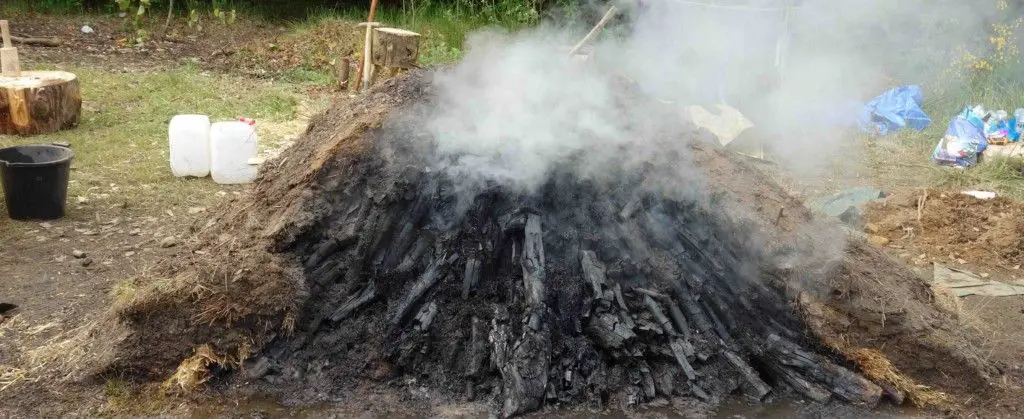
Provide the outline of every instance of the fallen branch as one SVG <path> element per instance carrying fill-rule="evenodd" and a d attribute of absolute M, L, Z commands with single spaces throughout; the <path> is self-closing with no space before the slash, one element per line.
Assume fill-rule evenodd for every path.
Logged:
<path fill-rule="evenodd" d="M 577 52 L 593 38 L 599 34 L 603 28 L 617 12 L 617 8 L 615 6 L 611 6 L 602 18 L 588 34 L 576 44 L 568 54 L 570 57 L 575 56 Z"/>
<path fill-rule="evenodd" d="M 28 45 L 33 45 L 46 46 L 53 47 L 60 46 L 64 43 L 60 39 L 56 38 L 46 38 L 24 37 L 16 36 L 12 35 L 10 38 L 13 42 Z"/>

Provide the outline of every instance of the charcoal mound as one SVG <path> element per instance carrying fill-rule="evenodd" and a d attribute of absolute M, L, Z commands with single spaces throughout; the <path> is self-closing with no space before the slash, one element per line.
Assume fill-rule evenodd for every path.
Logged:
<path fill-rule="evenodd" d="M 362 97 L 341 102 L 314 120 L 305 136 L 264 171 L 248 197 L 223 208 L 200 227 L 184 253 L 163 265 L 163 276 L 113 316 L 126 337 L 104 343 L 111 355 L 96 370 L 165 375 L 201 344 L 224 356 L 217 363 L 264 390 L 304 403 L 335 399 L 366 385 L 403 387 L 410 379 L 449 400 L 487 402 L 502 416 L 522 414 L 550 405 L 629 406 L 664 398 L 680 398 L 711 407 L 736 392 L 762 402 L 791 392 L 821 403 L 832 399 L 872 407 L 882 400 L 926 402 L 926 385 L 953 392 L 983 389 L 992 370 L 971 344 L 973 336 L 958 326 L 955 315 L 934 306 L 928 284 L 862 242 L 848 241 L 832 224 L 816 219 L 796 200 L 746 161 L 719 148 L 686 123 L 653 135 L 662 150 L 639 170 L 611 164 L 597 177 L 574 170 L 571 161 L 549 172 L 541 187 L 529 190 L 490 181 L 472 181 L 445 167 L 458 156 L 440 155 L 418 122 L 432 102 L 430 73 L 416 72 L 385 83 Z M 680 173 L 681 161 L 700 174 L 688 189 L 652 181 Z M 879 354 L 885 371 L 864 361 L 864 351 Z M 646 99 L 623 88 L 623 103 Z"/>

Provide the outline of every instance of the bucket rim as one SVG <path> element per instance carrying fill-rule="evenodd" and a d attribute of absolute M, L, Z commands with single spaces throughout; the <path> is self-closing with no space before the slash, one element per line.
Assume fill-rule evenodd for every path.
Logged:
<path fill-rule="evenodd" d="M 19 162 L 10 162 L 0 159 L 0 166 L 9 167 L 46 167 L 58 165 L 66 163 L 72 160 L 75 156 L 74 152 L 71 148 L 52 144 L 27 144 L 1 148 L 0 149 L 0 154 L 7 150 L 15 149 L 34 148 L 40 148 L 57 149 L 65 153 L 63 157 L 57 160 L 42 162 L 23 163 Z"/>

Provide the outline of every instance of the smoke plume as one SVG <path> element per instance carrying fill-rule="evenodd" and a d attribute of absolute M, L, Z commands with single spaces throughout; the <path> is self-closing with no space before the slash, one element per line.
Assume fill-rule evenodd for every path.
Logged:
<path fill-rule="evenodd" d="M 536 188 L 556 165 L 574 165 L 583 176 L 598 176 L 610 166 L 629 172 L 663 151 L 666 144 L 655 139 L 679 128 L 683 106 L 725 104 L 738 108 L 754 122 L 756 137 L 766 144 L 784 166 L 803 173 L 822 169 L 823 162 L 836 157 L 856 161 L 856 147 L 842 147 L 851 138 L 844 134 L 857 115 L 858 105 L 889 87 L 904 83 L 930 83 L 947 68 L 956 47 L 984 42 L 986 30 L 998 14 L 995 5 L 978 5 L 974 2 L 850 0 L 724 2 L 720 0 L 657 0 L 619 4 L 620 16 L 591 47 L 588 60 L 572 59 L 566 53 L 587 28 L 550 23 L 514 34 L 488 30 L 469 37 L 464 61 L 437 76 L 438 107 L 430 112 L 428 127 L 443 155 L 458 156 L 444 166 L 468 181 L 490 181 L 525 190 Z M 633 81 L 645 94 L 669 103 L 624 106 L 614 99 L 621 80 Z M 698 175 L 695 171 L 681 169 L 663 184 L 690 185 Z"/>

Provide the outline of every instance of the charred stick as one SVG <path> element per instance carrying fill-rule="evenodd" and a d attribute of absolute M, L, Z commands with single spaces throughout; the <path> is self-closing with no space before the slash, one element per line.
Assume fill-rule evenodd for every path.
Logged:
<path fill-rule="evenodd" d="M 691 339 L 691 332 L 685 317 L 677 304 L 670 299 L 666 304 L 669 310 L 669 315 L 678 330 L 681 331 L 683 338 L 687 341 Z"/>
<path fill-rule="evenodd" d="M 340 248 L 340 244 L 335 238 L 329 238 L 320 244 L 315 252 L 310 256 L 305 265 L 306 269 L 312 269 L 318 265 L 326 258 L 336 252 Z"/>
<path fill-rule="evenodd" d="M 481 372 L 486 356 L 486 340 L 485 323 L 475 316 L 471 320 L 471 326 L 469 355 L 466 376 L 475 377 Z"/>
<path fill-rule="evenodd" d="M 689 316 L 695 322 L 697 329 L 705 333 L 713 333 L 713 327 L 695 299 L 687 292 L 680 287 L 677 291 L 677 297 Z"/>
<path fill-rule="evenodd" d="M 331 321 L 336 323 L 343 320 L 353 313 L 356 310 L 373 300 L 377 296 L 375 282 L 371 281 L 369 285 L 365 288 L 356 296 L 345 303 L 331 315 Z"/>
<path fill-rule="evenodd" d="M 346 265 L 339 263 L 335 263 L 333 268 L 328 271 L 320 276 L 314 276 L 316 282 L 321 286 L 325 286 L 335 282 L 339 279 L 345 274 L 346 270 Z"/>
<path fill-rule="evenodd" d="M 427 251 L 433 242 L 432 236 L 429 234 L 421 234 L 417 240 L 409 253 L 405 256 L 403 261 L 396 269 L 397 272 L 408 272 L 412 271 L 415 265 Z"/>
<path fill-rule="evenodd" d="M 431 265 L 420 277 L 412 287 L 389 322 L 393 327 L 400 324 L 412 308 L 426 293 L 426 292 L 438 282 L 442 276 L 441 268 L 447 261 L 447 257 L 442 256 L 434 261 Z"/>
<path fill-rule="evenodd" d="M 817 402 L 822 403 L 827 402 L 831 397 L 831 392 L 823 386 L 813 383 L 789 368 L 779 365 L 769 364 L 768 368 L 770 369 L 772 373 L 778 377 L 797 392 Z"/>
<path fill-rule="evenodd" d="M 616 283 L 613 288 L 615 299 L 621 310 L 628 314 L 628 307 L 625 302 L 622 292 L 621 285 Z"/>
<path fill-rule="evenodd" d="M 594 299 L 600 299 L 603 295 L 603 288 L 606 284 L 605 268 L 597 258 L 595 252 L 587 250 L 582 252 L 581 257 L 581 267 L 584 277 L 591 285 Z"/>
<path fill-rule="evenodd" d="M 422 308 L 415 318 L 415 321 L 418 323 L 413 330 L 420 331 L 424 331 L 428 329 L 437 313 L 437 306 L 436 302 L 432 301 Z"/>
<path fill-rule="evenodd" d="M 687 342 L 676 339 L 670 342 L 670 348 L 678 364 L 679 364 L 687 378 L 691 381 L 695 380 L 697 375 L 691 364 L 687 361 L 688 354 L 687 348 L 689 344 Z M 692 354 L 692 347 L 689 348 L 689 353 Z"/>
<path fill-rule="evenodd" d="M 710 318 L 711 318 L 714 329 L 722 340 L 726 342 L 730 341 L 731 338 L 727 330 L 722 322 L 706 301 L 700 300 L 700 305 Z"/>
<path fill-rule="evenodd" d="M 672 335 L 676 334 L 674 330 L 671 322 L 661 309 L 655 300 L 649 295 L 644 295 L 644 304 L 655 319 L 658 324 L 667 334 Z"/>
<path fill-rule="evenodd" d="M 468 299 L 470 291 L 476 286 L 481 272 L 481 262 L 475 258 L 471 258 L 466 261 L 466 263 L 463 275 L 463 282 L 462 295 L 463 299 Z"/>
<path fill-rule="evenodd" d="M 785 340 L 774 333 L 768 336 L 767 348 L 768 354 L 784 366 L 792 369 L 813 382 L 821 384 L 836 396 L 851 403 L 872 406 L 877 405 L 883 393 L 882 388 L 861 376 L 833 363 L 825 357 L 805 351 L 795 344 Z"/>
<path fill-rule="evenodd" d="M 533 214 L 528 214 L 524 234 L 524 247 L 522 263 L 524 286 L 528 305 L 532 309 L 539 309 L 544 305 L 545 295 L 545 259 L 540 216 Z"/>
<path fill-rule="evenodd" d="M 745 379 L 748 385 L 746 389 L 748 395 L 756 400 L 760 401 L 771 392 L 771 387 L 761 379 L 757 372 L 746 362 L 740 356 L 729 350 L 724 350 L 723 355 L 728 360 Z"/>
<path fill-rule="evenodd" d="M 655 385 L 654 379 L 652 375 L 650 366 L 645 361 L 639 361 L 639 370 L 641 374 L 643 391 L 647 399 L 653 399 L 657 395 Z"/>

